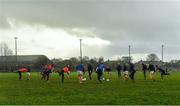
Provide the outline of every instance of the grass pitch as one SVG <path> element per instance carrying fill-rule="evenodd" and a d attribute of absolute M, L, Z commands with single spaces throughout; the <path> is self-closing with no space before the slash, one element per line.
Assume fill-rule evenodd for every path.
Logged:
<path fill-rule="evenodd" d="M 32 73 L 31 79 L 27 81 L 25 77 L 19 82 L 17 73 L 0 73 L 0 105 L 59 105 L 86 105 L 90 104 L 103 105 L 114 105 L 118 104 L 123 105 L 148 105 L 146 104 L 155 105 L 180 105 L 180 73 L 173 73 L 169 76 L 165 76 L 162 81 L 158 72 L 156 72 L 156 81 L 154 82 L 149 79 L 146 80 L 143 79 L 143 75 L 141 72 L 137 72 L 135 76 L 136 82 L 134 83 L 130 80 L 126 82 L 121 78 L 117 78 L 117 73 L 113 72 L 109 82 L 104 81 L 101 85 L 96 79 L 96 73 L 93 74 L 93 80 L 89 80 L 87 74 L 86 76 L 87 80 L 83 84 L 79 84 L 77 79 L 77 75 L 75 72 L 71 74 L 70 79 L 66 78 L 64 83 L 62 84 L 57 73 L 52 74 L 49 81 L 40 80 L 40 73 Z M 22 76 L 26 76 L 25 72 Z M 106 74 L 104 76 L 106 79 Z M 149 74 L 148 77 L 149 78 Z"/>

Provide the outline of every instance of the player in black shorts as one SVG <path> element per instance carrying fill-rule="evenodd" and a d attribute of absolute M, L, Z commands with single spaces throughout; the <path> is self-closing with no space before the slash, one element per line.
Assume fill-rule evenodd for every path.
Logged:
<path fill-rule="evenodd" d="M 93 67 L 89 62 L 87 65 L 89 76 L 90 81 L 92 78 Z"/>

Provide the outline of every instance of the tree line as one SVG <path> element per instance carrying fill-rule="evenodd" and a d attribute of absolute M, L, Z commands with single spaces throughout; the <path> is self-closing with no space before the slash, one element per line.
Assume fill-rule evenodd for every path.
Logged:
<path fill-rule="evenodd" d="M 123 56 L 112 61 L 113 60 L 104 60 L 104 57 L 95 57 L 91 58 L 87 56 L 84 56 L 82 59 L 83 64 L 86 65 L 87 63 L 91 63 L 93 67 L 97 67 L 95 66 L 101 61 L 103 61 L 106 67 L 106 65 L 107 65 L 112 68 L 117 67 L 115 66 L 119 63 L 124 64 L 122 63 L 126 63 L 130 61 L 133 61 L 133 57 Z M 55 58 L 51 60 L 56 67 L 57 68 L 58 68 L 62 67 L 66 65 L 70 65 L 72 69 L 75 69 L 75 66 L 81 62 L 80 59 L 80 57 L 71 57 L 73 58 L 63 60 L 62 58 Z M 147 57 L 145 61 L 139 60 L 141 61 L 136 62 L 135 64 L 138 70 L 139 68 L 140 70 L 141 66 L 140 63 L 144 62 L 148 63 L 152 62 L 156 64 L 161 64 L 161 62 L 159 58 L 155 53 L 150 53 L 152 54 L 147 55 Z M 13 52 L 13 50 L 9 48 L 8 44 L 5 42 L 0 42 L 0 56 L 10 56 L 14 55 Z M 179 71 L 180 69 L 180 60 L 172 60 L 169 62 L 164 62 L 163 66 L 170 69 L 171 70 L 175 70 Z M 40 69 L 42 62 L 43 64 L 47 63 L 47 60 L 45 59 L 40 59 L 39 62 L 38 60 L 34 66 L 36 69 Z"/>
<path fill-rule="evenodd" d="M 172 60 L 169 62 L 163 62 L 163 64 L 162 63 L 158 56 L 154 53 L 150 53 L 152 54 L 147 55 L 146 60 L 141 60 L 137 62 L 135 62 L 136 68 L 137 70 L 141 70 L 141 64 L 143 63 L 147 64 L 152 63 L 158 65 L 156 64 L 160 65 L 163 65 L 164 68 L 167 68 L 169 70 L 175 70 L 179 71 L 180 69 L 180 60 Z M 120 57 L 122 58 L 118 58 L 115 60 L 105 60 L 102 56 L 98 58 L 97 57 L 91 58 L 87 56 L 84 56 L 82 59 L 82 61 L 85 66 L 90 62 L 95 69 L 98 63 L 103 61 L 105 66 L 108 66 L 112 68 L 112 69 L 116 69 L 115 68 L 118 63 L 123 64 L 123 63 L 127 63 L 130 61 L 128 60 L 133 61 L 133 58 L 132 57 L 124 56 Z M 67 65 L 70 65 L 73 71 L 75 69 L 76 65 L 80 63 L 81 62 L 80 57 L 71 57 L 73 58 L 63 60 L 62 58 L 55 58 L 51 60 L 54 64 L 56 67 L 57 68 L 63 67 Z"/>

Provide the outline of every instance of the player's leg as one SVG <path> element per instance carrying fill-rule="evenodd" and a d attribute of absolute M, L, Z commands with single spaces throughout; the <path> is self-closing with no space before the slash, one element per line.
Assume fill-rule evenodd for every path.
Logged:
<path fill-rule="evenodd" d="M 41 80 L 45 80 L 45 76 L 46 76 L 45 72 L 42 72 L 41 75 L 42 75 Z"/>
<path fill-rule="evenodd" d="M 97 78 L 100 83 L 101 81 L 101 73 L 99 72 L 97 72 Z"/>
<path fill-rule="evenodd" d="M 59 73 L 59 76 L 61 79 L 62 84 L 64 81 L 64 72 L 62 70 L 61 72 L 57 72 Z"/>
<path fill-rule="evenodd" d="M 131 79 L 132 81 L 133 79 L 132 77 L 133 73 L 134 72 L 131 72 L 129 76 Z"/>
<path fill-rule="evenodd" d="M 124 72 L 125 76 L 125 77 L 126 82 L 129 78 L 129 72 L 127 71 Z"/>
<path fill-rule="evenodd" d="M 62 72 L 62 80 L 61 80 L 63 84 L 64 80 L 64 72 Z"/>
<path fill-rule="evenodd" d="M 92 76 L 92 71 L 90 70 L 88 71 L 89 75 L 89 79 L 91 80 L 92 79 L 91 74 Z"/>
<path fill-rule="evenodd" d="M 18 70 L 19 76 L 19 80 L 21 80 L 22 76 L 21 72 L 19 71 Z"/>
<path fill-rule="evenodd" d="M 91 74 L 89 69 L 88 72 L 89 78 L 91 81 Z"/>
<path fill-rule="evenodd" d="M 69 80 L 70 76 L 70 71 L 68 71 L 67 73 L 67 77 Z M 64 75 L 64 72 L 63 73 Z"/>
<path fill-rule="evenodd" d="M 133 70 L 131 79 L 134 81 L 135 70 L 134 72 Z"/>
<path fill-rule="evenodd" d="M 164 73 L 162 71 L 161 73 L 161 78 L 163 81 L 163 77 Z"/>
<path fill-rule="evenodd" d="M 99 77 L 100 75 L 99 79 L 101 83 L 103 79 L 103 75 L 102 77 L 103 73 L 102 72 L 98 73 L 100 74 Z"/>
<path fill-rule="evenodd" d="M 27 80 L 30 80 L 31 73 L 29 72 L 27 72 Z"/>
<path fill-rule="evenodd" d="M 121 73 L 119 69 L 118 72 L 118 77 L 121 77 Z"/>
<path fill-rule="evenodd" d="M 49 79 L 49 74 L 51 73 L 47 72 L 46 76 L 47 80 L 46 78 L 47 82 Z"/>
<path fill-rule="evenodd" d="M 91 69 L 90 76 L 91 81 L 92 79 L 92 75 L 93 71 Z"/>
<path fill-rule="evenodd" d="M 146 70 L 144 70 L 144 78 L 146 81 Z"/>
<path fill-rule="evenodd" d="M 154 75 L 154 71 L 150 71 L 150 76 L 151 80 L 155 81 Z"/>
<path fill-rule="evenodd" d="M 79 83 L 82 83 L 82 78 L 83 72 L 82 71 L 78 71 L 78 77 Z"/>

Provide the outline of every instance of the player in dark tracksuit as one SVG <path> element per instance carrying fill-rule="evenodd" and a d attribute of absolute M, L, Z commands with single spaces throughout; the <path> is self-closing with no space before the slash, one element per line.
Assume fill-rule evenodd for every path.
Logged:
<path fill-rule="evenodd" d="M 98 65 L 96 69 L 97 73 L 97 78 L 100 83 L 102 82 L 103 78 L 102 79 L 104 68 L 104 67 L 103 63 L 102 63 Z"/>
<path fill-rule="evenodd" d="M 165 70 L 157 65 L 156 66 L 156 67 L 159 71 L 161 75 L 161 79 L 163 80 L 163 75 L 168 75 Z"/>
<path fill-rule="evenodd" d="M 118 77 L 121 77 L 121 73 L 122 67 L 120 64 L 119 62 L 116 68 L 116 69 L 118 73 Z"/>
<path fill-rule="evenodd" d="M 154 81 L 155 81 L 154 74 L 156 70 L 155 71 L 155 66 L 153 64 L 149 64 L 149 68 L 148 68 L 150 71 L 150 78 Z"/>
<path fill-rule="evenodd" d="M 144 80 L 146 80 L 146 76 L 147 66 L 146 64 L 142 63 L 142 69 L 144 77 Z"/>
<path fill-rule="evenodd" d="M 130 79 L 134 81 L 134 76 L 136 72 L 135 67 L 135 65 L 134 64 L 130 62 L 129 65 L 129 69 L 130 73 L 129 77 L 132 78 Z"/>
<path fill-rule="evenodd" d="M 63 67 L 61 70 L 61 67 L 59 71 L 58 69 L 58 73 L 61 78 L 61 82 L 64 83 L 64 72 Z"/>
<path fill-rule="evenodd" d="M 112 67 L 108 66 L 106 67 L 107 75 L 107 81 L 109 81 L 111 74 L 112 69 L 110 68 Z"/>
<path fill-rule="evenodd" d="M 48 72 L 47 66 L 47 65 L 46 65 L 42 67 L 42 69 L 41 76 L 42 74 L 41 80 L 45 80 L 47 76 L 47 70 Z"/>
<path fill-rule="evenodd" d="M 108 65 L 106 68 L 107 73 L 110 74 L 112 70 Z"/>
<path fill-rule="evenodd" d="M 88 68 L 89 78 L 91 81 L 92 77 L 93 67 L 90 63 L 88 63 L 88 67 L 86 68 Z"/>

